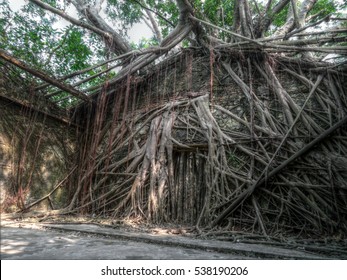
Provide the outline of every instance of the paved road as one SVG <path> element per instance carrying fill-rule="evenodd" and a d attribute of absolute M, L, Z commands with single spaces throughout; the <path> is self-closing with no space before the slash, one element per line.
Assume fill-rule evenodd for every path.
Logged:
<path fill-rule="evenodd" d="M 271 246 L 264 244 L 222 241 L 207 239 L 198 239 L 185 236 L 160 233 L 153 234 L 137 231 L 131 231 L 121 228 L 108 227 L 92 224 L 71 223 L 67 224 L 37 224 L 10 222 L 1 221 L 1 259 L 61 259 L 65 260 L 80 259 L 96 259 L 107 260 L 111 259 L 132 260 L 146 260 L 157 259 L 161 260 L 184 259 L 239 259 L 324 259 L 330 259 L 329 255 L 314 253 L 307 251 L 303 248 L 286 248 L 285 243 L 281 246 Z M 346 255 L 339 249 L 341 257 Z"/>
<path fill-rule="evenodd" d="M 210 252 L 186 248 L 158 245 L 141 242 L 136 242 L 129 240 L 119 240 L 111 238 L 88 235 L 82 235 L 77 232 L 66 232 L 50 231 L 38 229 L 11 227 L 1 227 L 1 259 L 14 259 L 18 260 L 23 259 L 47 259 L 51 260 L 62 259 L 68 260 L 79 259 L 103 259 L 101 260 L 116 259 L 130 260 L 139 259 L 240 259 L 240 256 L 215 252 Z"/>

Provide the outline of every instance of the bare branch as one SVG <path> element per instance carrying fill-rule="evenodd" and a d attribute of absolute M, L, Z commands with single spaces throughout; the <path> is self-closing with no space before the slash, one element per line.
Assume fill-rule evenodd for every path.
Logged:
<path fill-rule="evenodd" d="M 190 16 L 191 19 L 209 26 L 223 31 L 232 35 L 238 38 L 242 39 L 246 41 L 251 42 L 258 45 L 263 45 L 257 40 L 255 40 L 248 37 L 246 37 L 237 33 L 230 31 L 215 25 L 211 23 L 197 18 L 193 16 Z"/>
<path fill-rule="evenodd" d="M 56 14 L 62 17 L 72 23 L 76 25 L 84 28 L 94 32 L 104 38 L 110 47 L 116 54 L 120 54 L 125 53 L 131 50 L 130 45 L 99 16 L 98 12 L 98 8 L 86 6 L 84 3 L 81 8 L 82 2 L 80 1 L 75 1 L 73 2 L 77 10 L 82 11 L 89 21 L 93 23 L 93 26 L 87 23 L 76 19 L 66 14 L 65 12 L 55 8 L 39 0 L 28 0 L 44 9 Z"/>
<path fill-rule="evenodd" d="M 298 28 L 300 28 L 304 26 L 305 24 L 305 19 L 308 13 L 313 7 L 317 1 L 318 0 L 304 0 L 301 5 L 298 14 L 298 20 L 299 24 Z"/>
<path fill-rule="evenodd" d="M 78 20 L 70 16 L 63 11 L 55 8 L 39 0 L 28 0 L 30 1 L 42 8 L 60 16 L 70 22 L 76 25 L 84 28 L 96 33 L 97 34 L 105 38 L 110 39 L 112 36 L 108 33 L 98 28 L 88 24 L 88 23 Z"/>
<path fill-rule="evenodd" d="M 289 33 L 285 35 L 286 40 L 287 39 L 298 33 L 311 27 L 316 26 L 325 21 L 329 20 L 330 16 L 331 15 L 328 15 L 322 19 L 318 21 L 307 25 L 292 31 L 292 32 Z"/>
<path fill-rule="evenodd" d="M 127 41 L 111 27 L 107 24 L 103 18 L 99 15 L 97 10 L 93 7 L 88 7 L 88 8 L 84 10 L 88 20 L 93 23 L 93 25 L 102 30 L 104 30 L 112 35 L 112 38 L 107 41 L 107 43 L 111 50 L 115 52 L 117 54 L 122 54 L 131 51 L 131 48 Z"/>
<path fill-rule="evenodd" d="M 291 0 L 291 5 L 294 18 L 296 28 L 297 27 L 299 27 L 299 19 L 297 5 L 297 0 Z"/>
<path fill-rule="evenodd" d="M 146 13 L 151 23 L 152 28 L 159 42 L 163 41 L 161 40 L 163 39 L 157 23 L 156 22 L 152 14 L 152 12 L 151 12 L 147 10 L 146 9 Z"/>
<path fill-rule="evenodd" d="M 55 79 L 48 76 L 44 73 L 38 70 L 34 69 L 27 65 L 23 62 L 15 58 L 8 53 L 1 49 L 0 50 L 0 57 L 3 59 L 35 76 L 46 82 L 55 86 L 62 90 L 67 92 L 76 97 L 85 101 L 90 101 L 90 98 L 85 94 L 77 90 L 71 86 L 63 83 Z"/>
<path fill-rule="evenodd" d="M 66 80 L 85 73 L 89 71 L 100 67 L 112 62 L 119 60 L 121 60 L 130 56 L 138 55 L 143 54 L 139 51 L 135 50 L 130 52 L 110 59 L 84 69 L 74 72 L 58 78 L 58 80 Z M 35 91 L 44 89 L 45 88 L 50 85 L 48 84 L 44 84 L 35 88 Z"/>
<path fill-rule="evenodd" d="M 148 7 L 139 1 L 135 0 L 130 0 L 138 4 L 144 9 L 148 11 L 153 13 L 166 22 L 173 27 L 175 27 L 175 25 L 170 21 L 163 16 L 161 14 L 154 10 Z"/>
<path fill-rule="evenodd" d="M 286 22 L 275 32 L 274 36 L 283 36 L 291 31 L 295 28 L 295 18 L 294 14 L 293 5 L 290 5 L 287 16 Z M 298 19 L 297 17 L 297 21 L 298 23 Z"/>
<path fill-rule="evenodd" d="M 102 7 L 102 5 L 104 1 L 105 0 L 96 0 L 95 5 L 95 10 L 96 8 L 97 12 L 100 12 Z"/>
<path fill-rule="evenodd" d="M 291 0 L 281 0 L 274 6 L 272 10 L 270 10 L 271 8 L 272 1 L 269 1 L 266 8 L 266 12 L 264 16 L 265 17 L 260 17 L 257 24 L 255 28 L 256 36 L 256 38 L 263 37 L 265 33 L 269 28 L 274 19 L 274 16 L 283 10 L 287 5 L 290 1 Z"/>

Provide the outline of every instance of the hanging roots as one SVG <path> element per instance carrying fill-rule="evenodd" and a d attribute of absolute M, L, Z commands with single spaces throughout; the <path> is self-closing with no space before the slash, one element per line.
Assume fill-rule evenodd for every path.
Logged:
<path fill-rule="evenodd" d="M 99 95 L 98 101 L 85 125 L 88 129 L 81 135 L 79 163 L 75 173 L 78 180 L 77 188 L 65 212 L 91 213 L 119 218 L 135 217 L 151 223 L 177 223 L 195 226 L 199 228 L 214 227 L 223 227 L 229 230 L 241 230 L 260 233 L 266 236 L 280 234 L 328 234 L 347 231 L 347 191 L 346 187 L 347 147 L 346 123 L 347 105 L 343 78 L 332 72 L 303 75 L 304 71 L 293 71 L 286 59 L 256 58 L 245 58 L 240 62 L 221 61 L 211 64 L 209 60 L 194 59 L 193 63 L 200 63 L 199 69 L 213 67 L 213 82 L 209 81 L 211 72 L 195 73 L 191 67 L 192 61 L 188 60 L 188 74 L 189 91 L 165 100 L 164 95 L 170 91 L 169 84 L 179 87 L 179 77 L 167 70 L 157 72 L 158 78 L 149 75 L 147 87 L 132 87 L 129 78 L 126 86 L 126 94 L 115 95 L 113 108 L 105 94 Z M 177 64 L 175 72 L 186 73 Z M 156 86 L 163 93 L 151 93 Z M 146 91 L 154 97 L 142 95 Z M 195 82 L 201 86 L 197 91 Z"/>

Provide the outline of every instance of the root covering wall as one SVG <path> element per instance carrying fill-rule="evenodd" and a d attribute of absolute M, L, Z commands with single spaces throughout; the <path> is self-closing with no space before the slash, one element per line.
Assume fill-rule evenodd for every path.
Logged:
<path fill-rule="evenodd" d="M 47 194 L 66 176 L 67 172 L 71 169 L 74 162 L 73 158 L 75 146 L 72 135 L 73 135 L 72 129 L 65 124 L 51 117 L 31 109 L 23 104 L 29 104 L 24 102 L 21 104 L 8 98 L 0 97 L 0 171 L 1 211 L 11 212 L 25 209 L 31 203 Z M 56 209 L 65 206 L 68 200 L 70 187 L 66 182 L 51 195 L 36 206 L 36 208 L 43 209 Z M 1 91 L 3 96 L 5 91 Z"/>
<path fill-rule="evenodd" d="M 197 227 L 221 227 L 233 230 L 245 230 L 267 235 L 287 234 L 292 235 L 308 234 L 319 235 L 346 232 L 347 197 L 346 180 L 347 169 L 346 122 L 347 105 L 345 76 L 333 71 L 318 72 L 314 63 L 306 62 L 299 63 L 282 57 L 272 57 L 260 54 L 246 57 L 235 54 L 199 54 L 188 51 L 154 67 L 142 78 L 129 76 L 124 82 L 112 87 L 106 86 L 95 98 L 96 106 L 83 106 L 75 110 L 76 121 L 84 124 L 87 129 L 81 142 L 85 149 L 80 149 L 79 184 L 68 209 L 121 218 L 130 217 L 154 223 L 174 223 L 191 225 Z"/>
<path fill-rule="evenodd" d="M 347 229 L 347 105 L 346 92 L 347 84 L 345 75 L 308 61 L 300 61 L 273 55 L 212 52 L 208 53 L 186 50 L 157 65 L 145 69 L 138 75 L 131 75 L 116 85 L 105 84 L 102 91 L 95 94 L 92 103 L 85 103 L 71 109 L 70 114 L 73 126 L 48 114 L 44 102 L 36 106 L 42 113 L 2 98 L 0 114 L 2 207 L 6 209 L 15 202 L 16 207 L 24 209 L 33 201 L 49 193 L 64 178 L 63 184 L 45 201 L 50 208 L 62 208 L 61 213 L 79 213 L 119 219 L 129 218 L 156 224 L 166 223 L 192 226 L 198 230 L 205 228 L 252 232 L 266 236 L 345 236 Z"/>

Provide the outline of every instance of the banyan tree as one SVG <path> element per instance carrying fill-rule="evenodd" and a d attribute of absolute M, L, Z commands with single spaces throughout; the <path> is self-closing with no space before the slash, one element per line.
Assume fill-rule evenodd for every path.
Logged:
<path fill-rule="evenodd" d="M 347 231 L 347 59 L 347 32 L 343 5 L 337 1 L 316 0 L 236 1 L 203 1 L 187 0 L 165 1 L 136 0 L 132 1 L 96 0 L 46 1 L 30 0 L 27 9 L 37 14 L 27 21 L 36 21 L 38 15 L 55 19 L 62 18 L 70 23 L 64 35 L 35 60 L 31 55 L 41 52 L 39 45 L 33 52 L 32 37 L 44 47 L 52 38 L 48 29 L 44 32 L 39 28 L 24 30 L 22 34 L 32 33 L 27 45 L 11 44 L 11 23 L 3 17 L 1 25 L 0 143 L 2 211 L 29 211 L 38 206 L 45 207 L 48 215 L 80 214 L 113 219 L 133 219 L 152 224 L 176 224 L 194 227 L 198 231 L 209 229 L 215 230 L 252 232 L 265 236 L 313 236 L 344 235 Z M 131 45 L 121 29 L 141 18 L 153 31 L 154 37 L 144 47 Z M 82 59 L 85 63 L 67 64 L 80 58 L 88 44 L 87 37 L 102 49 L 91 49 L 102 54 L 103 60 L 94 58 L 90 54 Z M 76 9 L 76 16 L 71 16 L 65 9 L 70 6 Z"/>

